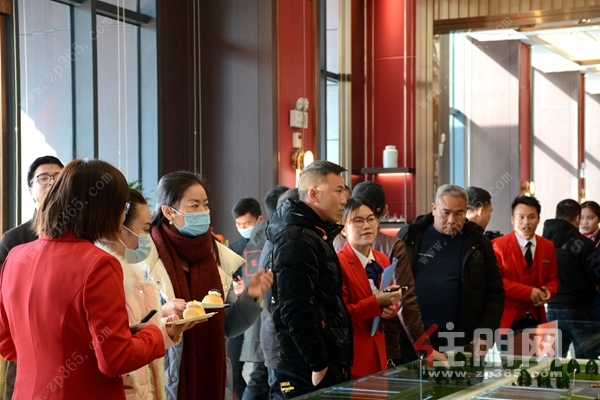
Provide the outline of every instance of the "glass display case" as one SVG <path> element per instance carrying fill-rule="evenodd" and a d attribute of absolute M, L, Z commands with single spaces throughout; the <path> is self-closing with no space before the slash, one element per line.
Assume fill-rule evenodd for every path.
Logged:
<path fill-rule="evenodd" d="M 563 353 L 562 344 L 563 333 L 557 328 L 563 325 L 562 321 L 548 323 L 514 336 L 504 353 L 499 351 L 495 345 L 481 362 L 474 361 L 471 352 L 457 350 L 445 352 L 449 361 L 449 369 L 436 362 L 432 363 L 424 359 L 415 361 L 381 372 L 302 396 L 296 399 L 350 399 L 354 400 L 379 399 L 533 399 L 537 400 L 552 399 L 600 399 L 599 357 L 600 353 L 600 322 L 584 322 L 568 321 L 570 330 L 589 333 L 583 343 L 583 352 L 593 358 L 579 358 L 571 344 Z"/>

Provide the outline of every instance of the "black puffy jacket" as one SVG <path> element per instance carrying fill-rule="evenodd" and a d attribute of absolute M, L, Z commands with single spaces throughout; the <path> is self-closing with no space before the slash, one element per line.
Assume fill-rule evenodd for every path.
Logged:
<path fill-rule="evenodd" d="M 593 242 L 582 235 L 576 227 L 564 219 L 549 219 L 544 222 L 543 237 L 552 241 L 555 247 L 560 284 L 557 293 L 548 303 L 548 308 L 559 309 L 572 309 L 589 310 L 593 308 L 596 294 L 595 286 L 600 280 L 594 271 L 598 269 L 598 257 Z"/>
<path fill-rule="evenodd" d="M 274 280 L 272 288 L 274 301 L 273 319 L 277 333 L 280 355 L 280 364 L 285 365 L 295 365 L 308 364 L 312 371 L 322 371 L 331 361 L 348 367 L 352 361 L 352 331 L 350 318 L 342 297 L 342 281 L 340 263 L 331 243 L 343 227 L 339 225 L 324 222 L 310 207 L 299 201 L 287 200 L 276 212 L 269 221 L 266 232 L 268 240 L 274 244 L 271 255 Z"/>

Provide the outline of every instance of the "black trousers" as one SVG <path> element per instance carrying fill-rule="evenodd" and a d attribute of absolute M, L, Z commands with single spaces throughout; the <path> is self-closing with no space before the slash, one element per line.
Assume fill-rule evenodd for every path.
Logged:
<path fill-rule="evenodd" d="M 241 400 L 245 389 L 246 389 L 246 382 L 243 377 L 242 374 L 244 363 L 240 361 L 241 352 L 244 339 L 244 335 L 242 334 L 232 338 L 227 338 L 226 345 L 227 357 L 230 359 L 232 367 L 233 387 L 233 392 L 237 400 Z"/>
<path fill-rule="evenodd" d="M 349 380 L 349 368 L 335 363 L 330 363 L 326 374 L 322 381 L 316 387 L 312 383 L 312 371 L 308 365 L 292 366 L 287 366 L 278 364 L 276 371 L 277 378 L 279 381 L 281 389 L 285 399 L 289 399 L 306 394 L 331 386 L 343 383 Z"/>

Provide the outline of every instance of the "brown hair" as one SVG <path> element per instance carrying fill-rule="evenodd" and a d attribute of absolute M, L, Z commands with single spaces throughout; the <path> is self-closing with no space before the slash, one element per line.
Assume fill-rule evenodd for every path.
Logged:
<path fill-rule="evenodd" d="M 131 222 L 136 219 L 138 215 L 137 205 L 147 205 L 147 201 L 141 193 L 135 189 L 129 188 L 129 197 L 128 201 L 130 205 L 129 211 L 127 212 L 125 220 L 122 224 L 131 229 Z"/>
<path fill-rule="evenodd" d="M 84 159 L 77 159 L 68 163 L 46 196 L 37 213 L 35 223 L 38 235 L 53 238 L 64 238 L 69 231 L 75 238 L 83 239 L 94 242 L 100 239 L 113 240 L 118 239 L 124 207 L 129 195 L 129 191 L 126 179 L 120 171 L 105 161 Z"/>

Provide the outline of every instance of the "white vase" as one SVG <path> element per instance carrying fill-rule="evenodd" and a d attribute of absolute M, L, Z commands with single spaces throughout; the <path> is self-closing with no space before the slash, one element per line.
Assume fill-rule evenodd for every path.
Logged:
<path fill-rule="evenodd" d="M 386 168 L 397 168 L 398 166 L 398 152 L 395 146 L 393 145 L 387 145 L 384 150 L 383 153 L 383 167 Z"/>

